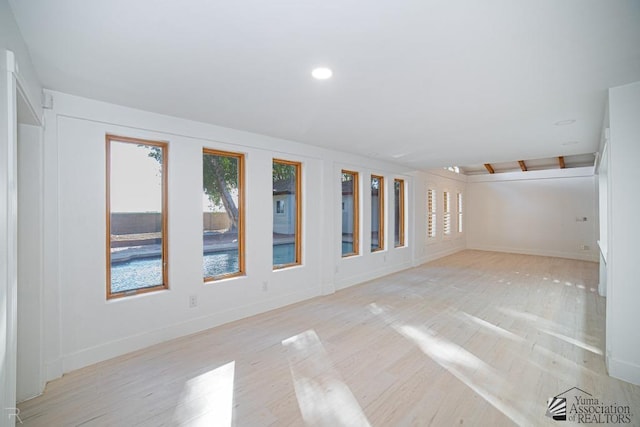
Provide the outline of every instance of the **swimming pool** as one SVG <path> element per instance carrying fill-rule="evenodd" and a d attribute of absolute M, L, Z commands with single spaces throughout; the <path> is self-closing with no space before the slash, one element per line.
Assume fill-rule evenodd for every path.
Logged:
<path fill-rule="evenodd" d="M 151 257 L 113 264 L 111 270 L 111 292 L 114 293 L 155 286 L 162 282 L 162 266 L 160 257 Z M 213 277 L 233 272 L 238 270 L 238 250 L 229 250 L 206 253 L 203 258 L 203 277 Z M 292 243 L 273 245 L 273 265 L 281 265 L 293 263 L 295 259 L 295 245 Z"/>

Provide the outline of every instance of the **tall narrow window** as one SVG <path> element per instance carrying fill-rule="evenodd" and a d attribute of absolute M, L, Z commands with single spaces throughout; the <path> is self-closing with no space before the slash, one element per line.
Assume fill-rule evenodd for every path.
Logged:
<path fill-rule="evenodd" d="M 358 173 L 346 170 L 342 170 L 341 178 L 342 194 L 342 257 L 357 255 L 359 250 L 358 232 L 359 230 L 359 214 Z"/>
<path fill-rule="evenodd" d="M 443 194 L 444 201 L 443 202 L 443 229 L 444 235 L 451 235 L 451 215 L 450 198 L 450 194 L 448 191 L 444 191 Z"/>
<path fill-rule="evenodd" d="M 404 224 L 404 180 L 398 179 L 394 179 L 394 200 L 395 198 L 394 213 L 395 218 L 394 227 L 394 243 L 395 247 L 404 246 L 405 235 Z"/>
<path fill-rule="evenodd" d="M 274 159 L 272 167 L 273 202 L 273 268 L 277 269 L 300 264 L 301 258 L 301 163 Z"/>
<path fill-rule="evenodd" d="M 106 196 L 107 218 L 106 225 L 107 247 L 107 267 L 106 294 L 108 299 L 168 288 L 167 273 L 167 143 L 107 135 L 106 140 Z"/>
<path fill-rule="evenodd" d="M 462 233 L 463 231 L 463 212 L 462 197 L 462 193 L 457 193 L 457 229 L 458 233 Z"/>
<path fill-rule="evenodd" d="M 236 276 L 244 274 L 244 158 L 244 154 L 203 149 L 203 276 L 205 281 L 209 281 Z"/>
<path fill-rule="evenodd" d="M 382 176 L 372 175 L 371 178 L 371 251 L 373 252 L 385 249 L 384 248 L 384 179 Z"/>
<path fill-rule="evenodd" d="M 436 201 L 435 190 L 431 189 L 428 189 L 427 194 L 427 238 L 435 238 L 437 229 L 436 224 Z"/>

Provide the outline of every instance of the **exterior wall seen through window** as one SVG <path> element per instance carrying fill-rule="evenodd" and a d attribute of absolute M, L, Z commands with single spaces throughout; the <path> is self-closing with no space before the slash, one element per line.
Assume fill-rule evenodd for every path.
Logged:
<path fill-rule="evenodd" d="M 359 205 L 358 182 L 358 173 L 353 171 L 342 170 L 341 176 L 342 210 L 342 231 L 341 235 L 342 257 L 358 255 L 359 251 Z"/>
<path fill-rule="evenodd" d="M 278 269 L 301 264 L 302 255 L 301 248 L 301 163 L 274 159 L 272 167 L 273 207 L 273 230 L 272 234 L 273 244 L 273 269 Z"/>

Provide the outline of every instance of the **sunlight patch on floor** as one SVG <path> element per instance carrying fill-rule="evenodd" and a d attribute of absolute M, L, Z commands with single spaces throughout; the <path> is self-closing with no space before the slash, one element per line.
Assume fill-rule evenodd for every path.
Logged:
<path fill-rule="evenodd" d="M 177 425 L 202 426 L 214 426 L 227 427 L 233 425 L 233 404 L 235 369 L 235 360 L 224 365 L 193 378 L 186 382 L 174 413 L 173 420 Z"/>
<path fill-rule="evenodd" d="M 434 331 L 426 328 L 403 324 L 394 320 L 392 316 L 388 314 L 386 309 L 375 304 L 369 304 L 370 311 L 379 316 L 392 328 L 413 343 L 425 354 L 463 383 L 499 411 L 519 425 L 527 425 L 528 419 L 516 407 L 516 393 L 508 393 L 513 387 L 501 378 L 500 373 L 470 352 L 458 345 L 438 336 Z M 508 398 L 499 396 L 509 396 Z"/>
<path fill-rule="evenodd" d="M 507 307 L 497 307 L 496 309 L 501 313 L 509 316 L 517 318 L 524 321 L 528 324 L 533 324 L 544 327 L 548 329 L 561 329 L 566 330 L 567 328 L 560 325 L 554 322 L 531 313 L 517 310 Z"/>
<path fill-rule="evenodd" d="M 513 333 L 494 324 L 469 314 L 465 312 L 462 312 L 459 317 L 465 320 L 472 322 L 485 328 L 493 332 L 499 336 L 518 342 L 522 342 L 525 340 L 523 338 Z"/>
<path fill-rule="evenodd" d="M 318 335 L 312 330 L 308 330 L 302 333 L 283 340 L 282 344 L 286 349 L 291 373 L 293 378 L 295 391 L 302 417 L 307 425 L 320 426 L 357 426 L 370 427 L 370 424 L 352 392 L 342 380 L 340 375 L 334 367 Z"/>
<path fill-rule="evenodd" d="M 549 330 L 543 329 L 539 329 L 540 331 L 552 336 L 553 336 L 566 342 L 577 346 L 589 351 L 598 355 L 603 355 L 603 351 L 599 348 L 562 334 L 557 333 Z"/>

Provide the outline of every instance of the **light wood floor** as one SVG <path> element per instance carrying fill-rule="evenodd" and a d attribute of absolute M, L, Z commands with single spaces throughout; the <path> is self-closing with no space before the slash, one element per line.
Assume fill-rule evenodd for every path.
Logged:
<path fill-rule="evenodd" d="M 479 425 L 560 425 L 545 415 L 547 399 L 575 386 L 606 403 L 631 406 L 633 425 L 640 425 L 640 388 L 607 376 L 603 360 L 605 300 L 597 295 L 598 264 L 573 260 L 473 251 L 466 251 L 425 265 L 325 296 L 152 347 L 67 374 L 48 384 L 44 395 L 20 405 L 23 426 L 156 426 L 171 425 L 272 426 L 324 425 L 328 426 Z"/>

